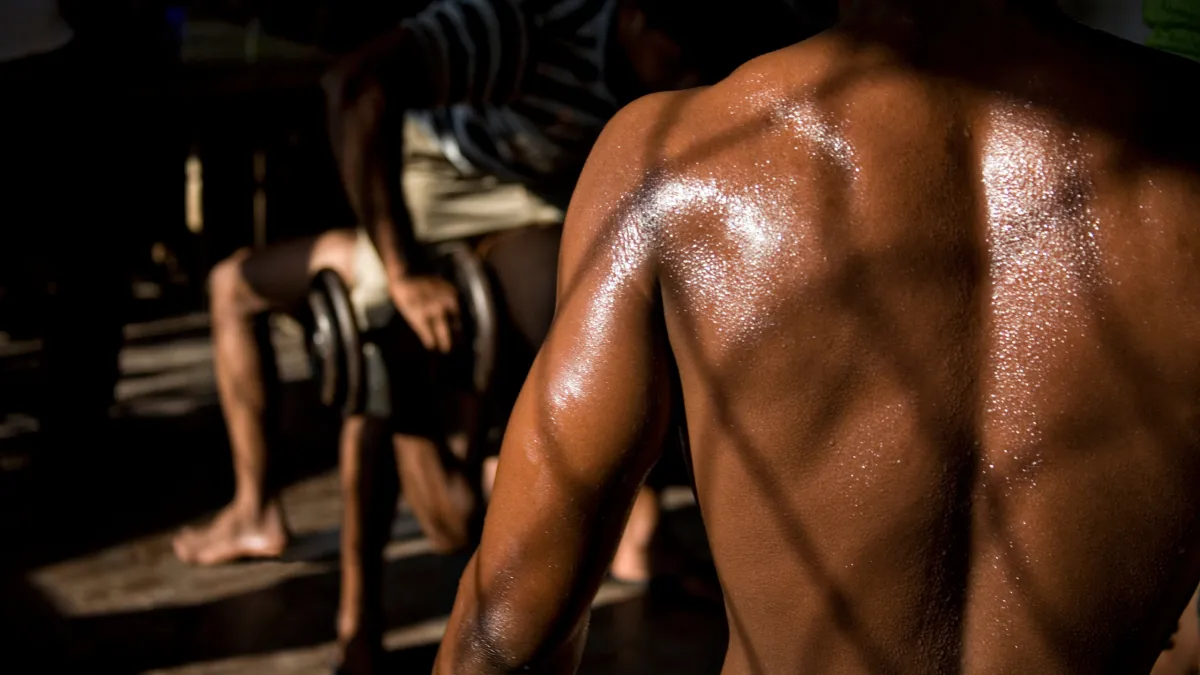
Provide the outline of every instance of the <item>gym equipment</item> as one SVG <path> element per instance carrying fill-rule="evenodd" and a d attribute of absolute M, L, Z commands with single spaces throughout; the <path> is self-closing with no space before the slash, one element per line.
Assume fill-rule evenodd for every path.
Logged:
<path fill-rule="evenodd" d="M 317 273 L 310 287 L 308 302 L 311 318 L 311 327 L 308 341 L 315 379 L 319 384 L 321 401 L 326 406 L 340 408 L 348 415 L 359 410 L 363 386 L 363 359 L 361 335 L 351 303 L 349 290 L 338 273 L 330 269 L 323 269 Z"/>
<path fill-rule="evenodd" d="M 309 323 L 309 350 L 315 379 L 319 385 L 322 404 L 341 410 L 346 415 L 364 414 L 382 418 L 390 416 L 392 378 L 389 363 L 395 358 L 396 330 L 408 330 L 399 314 L 391 304 L 368 310 L 366 327 L 360 325 L 351 302 L 351 294 L 343 279 L 332 269 L 322 269 L 314 278 L 308 295 Z M 477 393 L 484 394 L 490 386 L 495 365 L 498 333 L 496 306 L 489 278 L 481 261 L 467 245 L 461 242 L 449 242 L 433 249 L 435 268 L 460 290 L 461 335 L 467 337 L 472 385 Z"/>

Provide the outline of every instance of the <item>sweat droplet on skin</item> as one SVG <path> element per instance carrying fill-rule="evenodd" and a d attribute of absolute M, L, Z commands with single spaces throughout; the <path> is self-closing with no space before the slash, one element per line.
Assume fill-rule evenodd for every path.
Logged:
<path fill-rule="evenodd" d="M 1003 476 L 989 476 L 1010 484 L 1031 484 L 1043 460 L 1038 446 L 1043 441 L 1044 421 L 1036 403 L 1051 374 L 1051 348 L 1086 330 L 1087 317 L 1079 309 L 1098 274 L 1097 222 L 1087 207 L 1093 185 L 1084 165 L 1079 137 L 1065 137 L 1021 111 L 1009 108 L 992 114 L 983 154 L 983 182 L 987 211 L 987 245 L 991 283 L 991 337 L 990 390 L 985 401 L 989 437 L 1001 440 Z M 990 475 L 997 472 L 995 460 L 987 464 Z"/>
<path fill-rule="evenodd" d="M 1003 500 L 1036 488 L 1039 473 L 1046 461 L 1042 448 L 1053 414 L 1039 407 L 1044 388 L 1051 384 L 1069 341 L 1087 331 L 1092 318 L 1085 304 L 1094 284 L 1104 282 L 1099 269 L 1098 222 L 1088 207 L 1093 190 L 1080 137 L 1062 134 L 1023 109 L 1012 106 L 991 113 L 983 149 L 982 185 L 986 201 L 988 269 L 991 284 L 989 345 L 990 361 L 985 379 L 984 432 L 988 440 L 982 467 L 982 492 Z M 1000 597 L 1001 616 L 997 617 L 996 635 L 1011 638 L 1013 617 L 1023 608 L 1018 569 L 1036 564 L 1018 543 L 1020 533 L 1028 529 L 1026 520 L 1004 523 L 994 564 L 1007 586 L 1006 596 Z"/>

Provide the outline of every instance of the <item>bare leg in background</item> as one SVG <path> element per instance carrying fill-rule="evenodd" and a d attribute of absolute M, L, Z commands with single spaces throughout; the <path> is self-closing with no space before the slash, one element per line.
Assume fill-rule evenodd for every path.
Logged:
<path fill-rule="evenodd" d="M 645 583 L 650 581 L 652 574 L 650 559 L 650 545 L 659 522 L 660 508 L 657 491 L 645 485 L 636 498 L 627 523 L 614 557 L 610 570 L 611 576 L 618 581 L 630 583 Z"/>
<path fill-rule="evenodd" d="M 313 274 L 324 267 L 334 269 L 351 285 L 354 279 L 353 256 L 357 234 L 350 230 L 335 230 L 318 236 L 272 246 L 258 251 L 242 251 L 219 263 L 211 273 L 210 284 L 215 369 L 221 407 L 229 433 L 235 476 L 235 497 L 205 529 L 185 529 L 172 541 L 177 556 L 185 562 L 201 565 L 216 565 L 247 557 L 276 557 L 282 553 L 289 539 L 280 503 L 268 484 L 268 452 L 265 419 L 267 399 L 263 357 L 254 329 L 255 318 L 266 312 L 293 308 L 303 299 Z"/>
<path fill-rule="evenodd" d="M 473 542 L 479 500 L 468 467 L 468 434 L 452 433 L 442 444 L 441 433 L 388 433 L 390 422 L 356 416 L 347 419 L 342 432 L 340 469 L 344 505 L 341 550 L 341 590 L 337 624 L 342 673 L 361 675 L 377 672 L 382 663 L 382 640 L 384 624 L 383 552 L 389 540 L 399 487 L 435 553 L 449 553 L 467 548 Z M 434 393 L 430 383 L 422 383 L 417 394 L 428 397 Z M 413 345 L 417 358 L 426 358 L 423 348 Z"/>
<path fill-rule="evenodd" d="M 337 633 L 343 672 L 351 673 L 371 673 L 378 667 L 382 653 L 383 609 L 382 573 L 383 551 L 390 536 L 390 525 L 394 516 L 398 487 L 393 454 L 387 451 L 386 422 L 354 415 L 344 421 L 340 445 L 340 463 L 343 510 L 341 537 L 341 588 L 337 621 Z"/>

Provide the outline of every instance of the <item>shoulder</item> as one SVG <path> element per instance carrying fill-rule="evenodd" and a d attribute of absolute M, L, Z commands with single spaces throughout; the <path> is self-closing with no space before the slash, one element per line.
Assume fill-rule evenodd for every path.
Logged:
<path fill-rule="evenodd" d="M 657 240 L 654 227 L 645 216 L 664 175 L 672 172 L 666 147 L 681 126 L 686 126 L 688 114 L 684 112 L 695 98 L 703 95 L 703 89 L 653 94 L 637 100 L 621 109 L 607 124 L 592 149 L 571 199 L 564 226 L 560 258 L 560 285 L 586 268 L 612 279 L 637 279 L 648 289 L 656 264 Z"/>
<path fill-rule="evenodd" d="M 705 93 L 704 88 L 682 91 L 657 93 L 640 98 L 621 109 L 605 126 L 590 153 L 571 202 L 569 219 L 597 218 L 620 208 L 643 191 L 652 175 L 663 171 L 670 157 L 670 147 L 682 128 L 688 127 L 691 104 Z"/>
<path fill-rule="evenodd" d="M 714 85 L 685 90 L 655 93 L 638 99 L 624 107 L 606 126 L 593 151 L 594 158 L 636 142 L 649 143 L 654 155 L 670 154 L 690 141 L 709 133 L 717 133 L 741 126 L 759 118 L 781 98 L 790 95 L 800 95 L 836 75 L 848 49 L 846 43 L 830 30 L 801 42 L 751 59 Z"/>
<path fill-rule="evenodd" d="M 565 236 L 575 240 L 637 235 L 637 239 L 653 238 L 654 228 L 645 228 L 643 221 L 659 221 L 647 216 L 653 205 L 662 203 L 663 190 L 672 190 L 684 178 L 698 176 L 721 176 L 745 164 L 774 141 L 773 128 L 783 123 L 789 109 L 789 101 L 811 89 L 823 73 L 812 53 L 823 53 L 804 43 L 751 60 L 716 85 L 679 91 L 663 92 L 645 96 L 622 108 L 605 127 L 593 147 L 571 200 Z"/>
<path fill-rule="evenodd" d="M 777 57 L 770 55 L 751 61 L 717 84 L 685 90 L 655 93 L 638 99 L 624 107 L 606 124 L 591 151 L 572 199 L 569 215 L 574 219 L 599 219 L 633 207 L 635 202 L 649 198 L 657 187 L 684 173 L 720 163 L 727 152 L 763 134 L 763 123 L 771 124 L 781 89 Z"/>

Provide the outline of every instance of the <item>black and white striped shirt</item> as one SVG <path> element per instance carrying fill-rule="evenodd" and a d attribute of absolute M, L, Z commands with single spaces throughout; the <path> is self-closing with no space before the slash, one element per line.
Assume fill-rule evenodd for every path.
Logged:
<path fill-rule="evenodd" d="M 553 202 L 564 206 L 596 137 L 624 101 L 617 100 L 606 78 L 607 51 L 616 21 L 617 0 L 438 0 L 405 23 L 422 45 L 434 77 L 436 107 L 417 114 L 440 139 L 445 155 L 467 172 L 484 172 L 505 180 L 521 182 Z"/>

